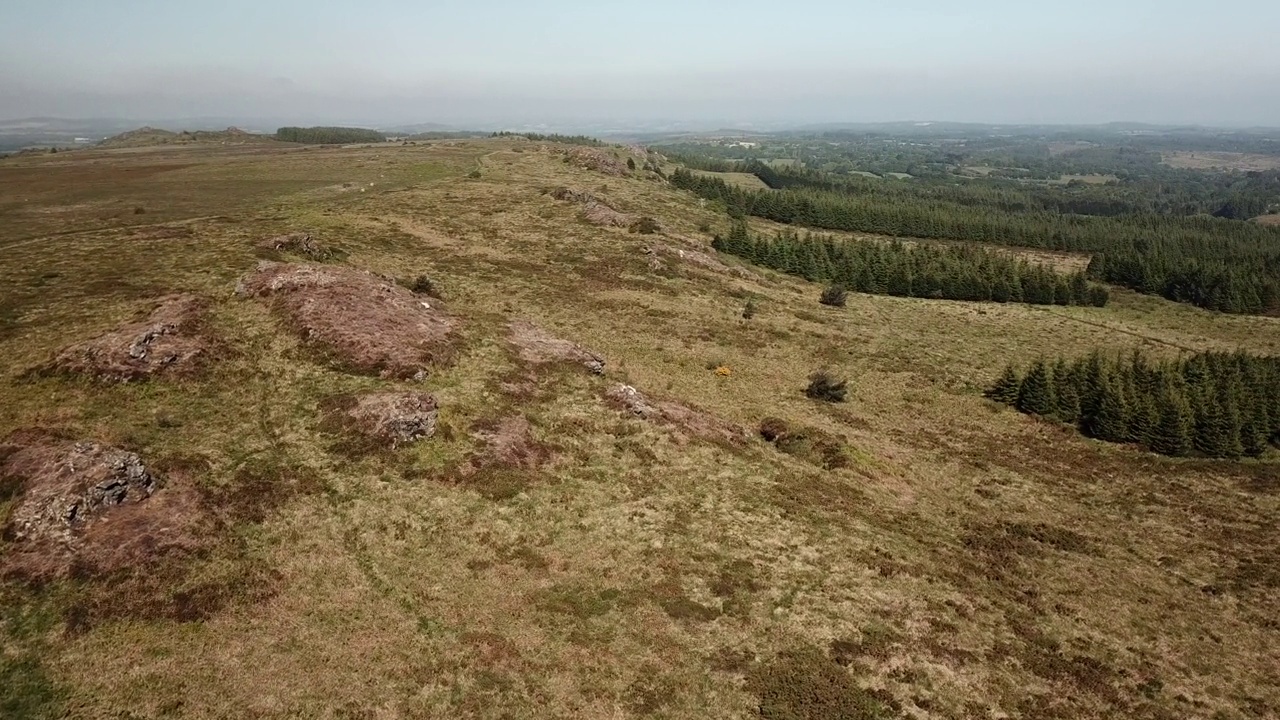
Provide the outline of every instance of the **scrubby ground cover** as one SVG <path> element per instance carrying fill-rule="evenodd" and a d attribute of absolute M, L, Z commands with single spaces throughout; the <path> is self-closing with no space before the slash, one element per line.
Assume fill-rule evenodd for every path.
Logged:
<path fill-rule="evenodd" d="M 1004 409 L 981 396 L 1005 366 L 1051 356 L 1142 348 L 1158 358 L 1208 350 L 1280 354 L 1280 320 L 1217 314 L 1118 289 L 1106 308 L 964 303 L 849 293 L 843 308 L 819 305 L 820 286 L 713 254 L 707 229 L 727 233 L 729 220 L 645 170 L 580 167 L 549 143 L 499 139 L 358 148 L 178 148 L 81 152 L 0 160 L 0 436 L 9 438 L 0 481 L 0 513 L 10 519 L 23 504 L 32 463 L 9 463 L 34 429 L 136 455 L 163 484 L 142 502 L 104 509 L 83 532 L 144 560 L 37 577 L 10 563 L 0 593 L 0 715 L 7 717 L 567 717 L 1266 718 L 1280 711 L 1277 637 L 1280 482 L 1274 452 L 1246 462 L 1170 459 L 1085 438 L 1060 425 Z M 398 313 L 448 311 L 448 358 L 425 357 L 422 375 L 344 360 L 339 344 L 359 335 L 360 323 L 303 298 L 237 297 L 232 290 L 265 260 L 317 267 L 313 277 L 364 278 Z M 69 348 L 146 319 L 162 296 L 203 297 L 199 333 L 218 342 L 197 370 L 106 382 L 78 373 L 35 372 Z M 430 427 L 412 442 L 352 441 L 349 409 L 383 393 L 429 393 Z M 549 196 L 558 187 L 578 188 L 659 225 L 653 236 L 581 221 L 582 205 Z M 117 510 L 145 530 L 157 518 L 190 518 L 199 540 L 148 553 L 137 532 L 118 538 Z M 343 252 L 320 263 L 260 244 L 293 232 Z M 821 367 L 849 382 L 843 403 L 806 398 L 810 372 Z M 27 558 L 23 540 L 7 532 L 0 559 Z M 409 289 L 428 276 L 431 295 Z"/>

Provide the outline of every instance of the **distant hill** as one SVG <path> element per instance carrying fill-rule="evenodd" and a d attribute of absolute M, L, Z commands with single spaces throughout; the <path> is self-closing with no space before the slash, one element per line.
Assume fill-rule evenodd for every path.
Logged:
<path fill-rule="evenodd" d="M 122 148 L 170 145 L 227 144 L 264 144 L 277 142 L 273 137 L 247 132 L 233 126 L 221 131 L 208 131 L 204 130 L 175 132 L 147 126 L 124 132 L 106 139 L 99 143 L 99 147 L 108 148 Z"/>
<path fill-rule="evenodd" d="M 389 135 L 406 136 L 427 133 L 448 133 L 465 132 L 465 129 L 446 124 L 425 122 L 419 123 L 384 126 L 379 126 L 377 129 Z"/>

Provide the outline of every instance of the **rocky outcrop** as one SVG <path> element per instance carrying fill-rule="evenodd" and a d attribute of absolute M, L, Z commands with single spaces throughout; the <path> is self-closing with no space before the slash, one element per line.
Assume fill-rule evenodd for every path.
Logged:
<path fill-rule="evenodd" d="M 356 396 L 346 413 L 351 426 L 369 437 L 384 441 L 393 448 L 431 437 L 435 433 L 438 415 L 438 405 L 434 395 L 418 392 L 384 392 Z"/>
<path fill-rule="evenodd" d="M 206 311 L 206 303 L 199 297 L 187 294 L 177 294 L 158 298 L 156 307 L 143 319 L 127 323 L 94 338 L 64 348 L 48 366 L 48 370 L 86 375 L 102 381 L 123 382 L 147 378 L 162 372 L 173 372 L 193 369 L 198 359 L 210 350 L 211 340 L 199 331 Z"/>
<path fill-rule="evenodd" d="M 264 250 L 270 250 L 278 252 L 287 252 L 306 256 L 316 260 L 325 260 L 331 256 L 330 250 L 313 238 L 311 234 L 303 232 L 280 235 L 258 242 L 257 247 Z"/>
<path fill-rule="evenodd" d="M 746 442 L 747 434 L 741 427 L 708 413 L 674 401 L 653 399 L 633 386 L 620 383 L 612 386 L 605 392 L 605 398 L 617 407 L 639 418 L 673 428 L 702 439 L 733 445 L 740 445 Z"/>
<path fill-rule="evenodd" d="M 397 378 L 425 377 L 431 367 L 451 362 L 453 351 L 451 336 L 459 324 L 434 298 L 427 300 L 383 276 L 344 266 L 264 261 L 236 287 L 239 296 L 263 299 L 286 320 L 302 339 L 321 348 L 342 365 L 355 371 Z"/>
<path fill-rule="evenodd" d="M 528 363 L 537 365 L 561 362 L 581 365 L 594 374 L 603 374 L 605 366 L 605 358 L 570 341 L 555 337 L 538 327 L 526 321 L 518 320 L 509 324 L 509 341 L 515 348 L 521 359 Z"/>
<path fill-rule="evenodd" d="M 17 541 L 55 540 L 68 545 L 73 544 L 80 530 L 95 517 L 112 507 L 146 501 L 160 485 L 137 454 L 93 442 L 81 442 L 72 444 L 45 445 L 39 444 L 19 449 L 12 453 L 3 465 L 3 474 L 21 479 L 24 491 L 5 528 L 5 535 Z"/>

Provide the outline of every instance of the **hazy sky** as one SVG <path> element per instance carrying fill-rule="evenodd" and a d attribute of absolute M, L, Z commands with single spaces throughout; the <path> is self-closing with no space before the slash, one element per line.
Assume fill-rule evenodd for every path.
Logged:
<path fill-rule="evenodd" d="M 215 116 L 368 123 L 675 119 L 740 123 L 915 120 L 1014 122 L 1099 122 L 1116 120 L 1280 125 L 1280 0 L 1078 0 L 1048 3 L 1037 0 L 716 1 L 684 0 L 343 0 L 0 0 L 0 119 L 35 115 L 164 118 Z"/>

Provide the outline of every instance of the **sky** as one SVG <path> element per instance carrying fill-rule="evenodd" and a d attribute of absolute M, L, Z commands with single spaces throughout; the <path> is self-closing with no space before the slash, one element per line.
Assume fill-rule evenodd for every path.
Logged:
<path fill-rule="evenodd" d="M 490 127 L 504 123 L 598 124 L 677 121 L 728 126 L 924 120 L 1006 123 L 1091 123 L 1115 121 L 1280 126 L 1280 3 L 1276 0 L 1164 1 L 918 0 L 644 0 L 342 0 L 0 0 L 0 120 L 32 116 L 136 118 L 237 117 L 289 121 L 375 124 L 434 123 Z"/>

